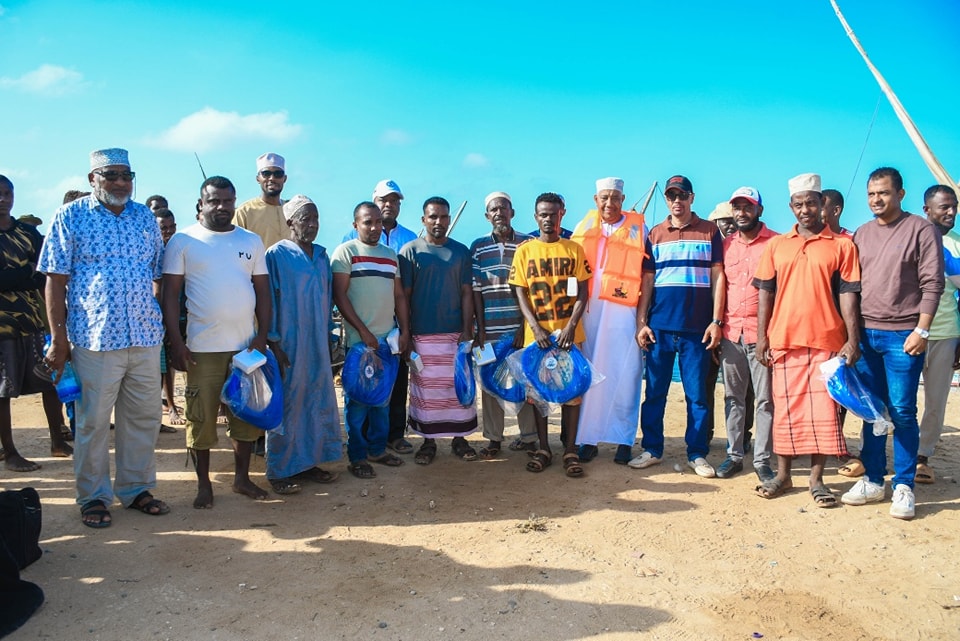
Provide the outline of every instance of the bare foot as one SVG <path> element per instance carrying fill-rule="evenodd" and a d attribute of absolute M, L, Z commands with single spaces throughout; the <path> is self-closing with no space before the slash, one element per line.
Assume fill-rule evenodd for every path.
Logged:
<path fill-rule="evenodd" d="M 58 458 L 65 458 L 70 457 L 73 453 L 73 447 L 67 443 L 61 440 L 53 440 L 51 443 L 51 456 Z"/>
<path fill-rule="evenodd" d="M 41 469 L 41 465 L 26 459 L 19 455 L 19 453 L 7 453 L 4 459 L 6 469 L 10 471 L 23 473 L 35 471 Z"/>
<path fill-rule="evenodd" d="M 212 486 L 208 484 L 204 486 L 200 486 L 196 497 L 193 503 L 193 507 L 196 509 L 212 509 L 214 501 Z"/>
<path fill-rule="evenodd" d="M 172 404 L 167 413 L 168 415 L 168 424 L 174 426 L 178 426 L 185 425 L 186 421 L 180 415 L 180 408 Z"/>
<path fill-rule="evenodd" d="M 235 482 L 233 486 L 233 492 L 247 496 L 255 500 L 264 500 L 268 498 L 268 493 L 248 479 L 248 480 L 239 483 Z"/>

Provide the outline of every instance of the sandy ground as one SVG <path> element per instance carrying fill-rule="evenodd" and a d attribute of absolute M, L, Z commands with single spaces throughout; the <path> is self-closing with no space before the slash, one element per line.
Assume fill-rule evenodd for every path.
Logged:
<path fill-rule="evenodd" d="M 14 401 L 15 436 L 22 453 L 43 463 L 42 471 L 21 476 L 0 470 L 3 489 L 34 485 L 44 504 L 43 557 L 23 573 L 46 590 L 47 603 L 11 639 L 137 640 L 142 639 L 379 639 L 386 640 L 599 639 L 844 639 L 960 639 L 960 441 L 956 427 L 947 427 L 935 465 L 939 478 L 934 486 L 918 486 L 917 519 L 903 523 L 888 516 L 889 501 L 857 508 L 817 509 L 806 491 L 806 464 L 795 472 L 795 491 L 771 502 L 752 495 L 756 479 L 750 467 L 732 480 L 703 479 L 673 466 L 683 462 L 683 395 L 675 384 L 668 404 L 667 459 L 658 467 L 637 471 L 612 464 L 613 447 L 605 445 L 583 479 L 566 479 L 558 463 L 538 476 L 524 470 L 525 454 L 507 451 L 495 461 L 466 463 L 450 455 L 448 440 L 432 466 L 377 467 L 378 478 L 363 482 L 345 473 L 332 485 L 308 485 L 302 494 L 256 502 L 230 492 L 232 462 L 225 437 L 214 455 L 216 507 L 208 512 L 190 508 L 196 485 L 186 462 L 183 432 L 158 436 L 159 496 L 172 504 L 171 514 L 155 518 L 114 506 L 114 527 L 97 531 L 82 526 L 75 506 L 71 461 L 50 458 L 38 397 Z M 852 486 L 831 461 L 826 480 L 838 493 Z M 721 427 L 709 457 L 715 465 L 722 460 L 725 441 Z M 951 394 L 947 422 L 957 425 L 959 395 Z M 255 480 L 265 485 L 263 459 L 255 460 Z M 847 427 L 852 446 L 858 430 Z M 344 472 L 344 462 L 329 466 Z"/>

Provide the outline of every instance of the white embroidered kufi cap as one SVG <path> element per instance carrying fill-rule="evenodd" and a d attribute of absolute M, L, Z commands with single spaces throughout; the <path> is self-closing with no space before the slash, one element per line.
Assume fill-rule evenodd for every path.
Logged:
<path fill-rule="evenodd" d="M 801 174 L 789 180 L 788 184 L 790 196 L 801 192 L 812 191 L 821 193 L 821 178 L 818 174 L 810 173 Z"/>
<path fill-rule="evenodd" d="M 598 194 L 604 190 L 614 190 L 623 193 L 624 182 L 623 179 L 615 177 L 606 177 L 608 178 L 603 178 L 596 181 L 596 193 Z"/>
<path fill-rule="evenodd" d="M 272 152 L 268 152 L 257 158 L 257 172 L 272 167 L 276 167 L 285 171 L 285 159 L 281 156 Z"/>
<path fill-rule="evenodd" d="M 283 213 L 286 220 L 289 220 L 295 216 L 297 212 L 307 205 L 312 204 L 316 204 L 311 199 L 303 195 L 298 194 L 282 205 Z"/>
<path fill-rule="evenodd" d="M 512 203 L 510 195 L 505 192 L 499 191 L 495 191 L 487 195 L 484 200 L 484 207 L 486 208 L 492 200 L 499 198 L 503 198 Z"/>
<path fill-rule="evenodd" d="M 108 148 L 94 151 L 90 153 L 90 167 L 91 171 L 113 165 L 120 165 L 130 167 L 127 150 L 119 148 Z"/>

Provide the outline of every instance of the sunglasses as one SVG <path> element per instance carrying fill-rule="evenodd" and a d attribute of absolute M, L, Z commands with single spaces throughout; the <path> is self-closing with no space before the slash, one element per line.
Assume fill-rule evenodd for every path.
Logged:
<path fill-rule="evenodd" d="M 286 173 L 282 170 L 263 170 L 258 173 L 263 178 L 268 179 L 272 177 L 280 179 L 284 177 Z"/>
<path fill-rule="evenodd" d="M 671 201 L 675 201 L 677 200 L 686 202 L 690 198 L 690 193 L 686 192 L 681 192 L 675 191 L 673 192 L 667 192 L 665 195 L 666 200 Z"/>
<path fill-rule="evenodd" d="M 108 182 L 115 182 L 121 179 L 132 182 L 135 178 L 136 174 L 132 171 L 118 172 L 120 171 L 110 171 L 102 172 L 94 171 L 93 173 L 101 177 Z"/>

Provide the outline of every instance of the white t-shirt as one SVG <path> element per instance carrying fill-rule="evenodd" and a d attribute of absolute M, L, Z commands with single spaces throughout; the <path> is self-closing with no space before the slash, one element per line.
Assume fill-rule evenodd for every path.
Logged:
<path fill-rule="evenodd" d="M 256 299 L 251 276 L 267 274 L 264 245 L 258 235 L 239 227 L 227 232 L 217 232 L 209 230 L 197 223 L 175 234 L 166 246 L 163 267 L 164 274 L 184 275 L 188 315 L 187 330 L 187 347 L 192 351 L 203 353 L 235 351 L 246 348 L 255 335 L 255 311 Z"/>

